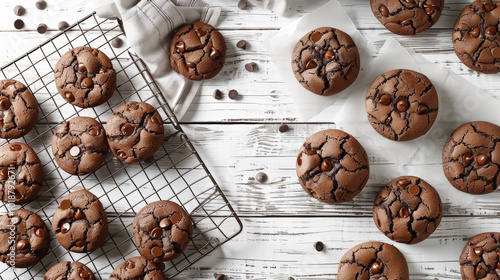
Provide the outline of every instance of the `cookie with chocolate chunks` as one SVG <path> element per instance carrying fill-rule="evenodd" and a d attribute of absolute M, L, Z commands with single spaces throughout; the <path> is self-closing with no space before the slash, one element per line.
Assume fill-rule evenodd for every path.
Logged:
<path fill-rule="evenodd" d="M 5 263 L 9 266 L 20 268 L 25 268 L 33 265 L 45 256 L 48 251 L 50 244 L 50 235 L 47 227 L 43 220 L 36 214 L 28 210 L 23 209 L 19 209 L 11 212 L 0 217 L 0 261 Z M 14 260 L 11 259 L 11 247 L 14 247 Z M 8 239 L 13 235 L 15 239 Z"/>
<path fill-rule="evenodd" d="M 391 181 L 379 191 L 375 200 L 373 208 L 373 219 L 378 229 L 389 238 L 397 242 L 409 244 L 416 244 L 426 239 L 433 233 L 440 223 L 442 218 L 442 203 L 438 192 L 430 185 L 425 181 L 417 177 L 411 176 L 401 176 Z"/>
<path fill-rule="evenodd" d="M 155 108 L 148 104 L 143 102 L 130 101 L 122 105 L 115 110 L 110 117 L 106 125 L 106 130 L 108 142 L 111 150 L 116 157 L 125 162 L 130 163 L 143 161 L 153 155 L 161 146 L 163 142 L 164 128 L 162 118 Z"/>
<path fill-rule="evenodd" d="M 358 49 L 355 43 L 349 35 L 338 29 L 327 27 L 322 27 L 314 30 L 304 35 L 296 45 L 293 51 L 292 58 L 292 69 L 296 78 L 301 85 L 308 90 L 316 94 L 326 96 L 332 95 L 340 92 L 348 88 L 356 79 L 360 70 L 360 57 Z"/>
<path fill-rule="evenodd" d="M 419 137 L 425 134 L 429 131 L 437 117 L 438 113 L 439 102 L 437 92 L 431 81 L 423 74 L 410 70 L 399 69 L 386 72 L 379 76 L 373 81 L 366 94 L 365 105 L 368 119 L 373 128 L 381 135 L 389 139 L 399 141 L 408 141 Z"/>
<path fill-rule="evenodd" d="M 455 130 L 447 141 L 443 149 L 442 156 L 443 170 L 446 177 L 453 186 L 461 191 L 473 194 L 483 194 L 490 193 L 497 189 L 500 184 L 500 127 L 492 123 L 479 121 L 463 124 Z"/>
<path fill-rule="evenodd" d="M 88 47 L 77 47 L 65 53 L 56 64 L 54 71 L 56 88 L 62 97 L 71 104 L 83 108 L 94 107 L 103 104 L 111 97 L 115 90 L 116 86 L 116 73 L 110 59 L 101 51 L 97 49 Z"/>
<path fill-rule="evenodd" d="M 469 239 L 462 252 L 459 259 L 461 275 L 463 280 L 490 279 L 500 279 L 500 233 L 496 232 L 488 232 L 479 234 Z"/>
<path fill-rule="evenodd" d="M 0 147 L 0 197 L 4 203 L 24 204 L 33 200 L 41 189 L 44 179 L 43 168 L 39 158 L 33 149 L 25 143 L 13 142 Z"/>
<path fill-rule="evenodd" d="M 77 190 L 63 197 L 54 214 L 52 220 L 52 228 L 56 235 L 58 242 L 65 248 L 70 251 L 80 253 L 90 252 L 95 250 L 101 246 L 105 241 L 108 235 L 108 225 L 107 216 L 102 204 L 95 195 L 86 190 Z"/>
<path fill-rule="evenodd" d="M 139 279 L 162 280 L 166 279 L 163 272 L 151 261 L 141 256 L 137 256 L 128 259 L 118 265 L 113 271 L 110 276 L 108 280 L 116 280 Z"/>
<path fill-rule="evenodd" d="M 468 67 L 476 71 L 483 73 L 496 73 L 500 71 L 500 36 L 498 23 L 500 19 L 500 1 L 477 0 L 466 6 L 458 18 L 454 27 L 452 35 L 454 50 L 459 59 Z"/>
<path fill-rule="evenodd" d="M 199 80 L 210 79 L 216 76 L 222 69 L 225 63 L 227 47 L 224 38 L 219 31 L 212 26 L 208 24 L 200 22 L 184 25 L 174 35 L 170 44 L 170 63 L 173 70 L 179 73 L 189 80 Z"/>
<path fill-rule="evenodd" d="M 404 256 L 397 248 L 389 244 L 378 242 L 367 242 L 358 245 L 347 251 L 341 259 L 339 265 L 337 279 L 340 280 L 382 279 L 393 280 L 406 280 L 410 279 L 409 274 L 408 265 Z"/>
<path fill-rule="evenodd" d="M 96 171 L 103 163 L 109 148 L 106 136 L 104 129 L 100 123 L 94 119 L 89 117 L 75 117 L 60 125 L 57 129 L 52 138 L 52 152 L 58 165 L 65 171 L 74 175 L 85 175 Z"/>
<path fill-rule="evenodd" d="M 79 262 L 74 262 L 67 261 L 58 263 L 50 268 L 44 275 L 43 280 L 73 280 L 71 279 L 80 280 L 95 280 L 95 277 L 93 273 L 88 267 L 83 264 Z"/>
<path fill-rule="evenodd" d="M 17 139 L 29 133 L 35 126 L 38 120 L 38 104 L 34 96 L 24 84 L 18 81 L 8 79 L 0 81 L 0 137 L 6 139 Z"/>
<path fill-rule="evenodd" d="M 388 30 L 396 34 L 403 35 L 413 35 L 424 31 L 432 27 L 439 19 L 444 7 L 444 0 L 370 0 L 371 8 L 374 15 Z"/>
<path fill-rule="evenodd" d="M 332 129 L 318 132 L 309 137 L 301 147 L 296 162 L 296 170 L 299 181 L 304 190 L 310 195 L 320 201 L 328 203 L 338 203 L 352 200 L 364 187 L 369 177 L 369 163 L 367 153 L 361 145 L 354 137 L 347 133 L 340 130 Z"/>
<path fill-rule="evenodd" d="M 134 219 L 132 229 L 136 246 L 143 257 L 154 262 L 161 262 L 175 259 L 180 256 L 190 242 L 193 235 L 193 225 L 189 214 L 179 205 L 171 201 L 162 200 L 154 202 L 147 205 L 139 211 Z"/>

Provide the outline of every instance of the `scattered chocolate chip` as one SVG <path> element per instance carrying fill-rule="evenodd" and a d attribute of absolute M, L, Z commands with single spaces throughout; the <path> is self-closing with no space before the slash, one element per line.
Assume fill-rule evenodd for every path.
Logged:
<path fill-rule="evenodd" d="M 37 32 L 41 34 L 42 34 L 46 33 L 47 29 L 47 26 L 45 24 L 41 23 L 40 23 L 37 28 Z"/>
<path fill-rule="evenodd" d="M 213 97 L 216 99 L 222 99 L 223 95 L 221 91 L 218 89 L 216 89 L 213 94 Z"/>
<path fill-rule="evenodd" d="M 47 7 L 47 3 L 43 0 L 38 0 L 40 1 L 36 1 L 35 4 L 36 8 L 40 10 L 42 10 L 46 8 Z"/>
<path fill-rule="evenodd" d="M 289 126 L 285 123 L 281 123 L 278 130 L 279 130 L 279 132 L 283 133 L 288 131 L 289 130 Z"/>
<path fill-rule="evenodd" d="M 323 160 L 323 161 L 321 165 L 321 170 L 325 172 L 328 172 L 332 170 L 333 169 L 333 165 L 331 161 L 329 160 Z"/>
<path fill-rule="evenodd" d="M 62 31 L 68 28 L 69 26 L 69 24 L 65 21 L 60 21 L 58 24 L 58 30 Z"/>
<path fill-rule="evenodd" d="M 262 172 L 258 172 L 256 175 L 255 179 L 259 182 L 262 183 L 266 181 L 267 181 L 267 176 L 266 174 Z"/>
<path fill-rule="evenodd" d="M 313 42 L 317 42 L 321 39 L 322 35 L 322 34 L 318 32 L 314 32 L 310 37 L 310 38 Z"/>
<path fill-rule="evenodd" d="M 224 274 L 220 274 L 214 273 L 214 278 L 217 280 L 223 280 L 225 279 L 225 275 Z"/>
<path fill-rule="evenodd" d="M 15 19 L 14 26 L 17 29 L 22 29 L 24 26 L 24 21 L 20 19 L 17 19 L 16 21 Z"/>
<path fill-rule="evenodd" d="M 21 218 L 17 216 L 14 216 L 11 218 L 10 219 L 11 224 L 16 225 L 20 223 L 21 222 Z"/>
<path fill-rule="evenodd" d="M 324 248 L 324 244 L 320 241 L 318 241 L 314 243 L 314 247 L 316 250 L 317 251 L 322 251 Z"/>
<path fill-rule="evenodd" d="M 257 64 L 253 62 L 245 64 L 245 69 L 249 72 L 254 72 L 256 70 L 257 66 Z"/>
<path fill-rule="evenodd" d="M 383 270 L 384 267 L 383 264 L 380 263 L 376 261 L 376 262 L 373 263 L 371 268 L 372 272 L 372 273 L 376 274 L 380 274 Z"/>
<path fill-rule="evenodd" d="M 239 41 L 238 41 L 236 45 L 237 47 L 242 49 L 246 49 L 247 43 L 247 41 L 245 40 L 241 40 Z"/>
<path fill-rule="evenodd" d="M 20 5 L 16 5 L 14 8 L 14 14 L 18 16 L 20 16 L 24 15 L 26 11 L 24 7 Z"/>
<path fill-rule="evenodd" d="M 295 278 L 291 277 L 290 276 L 288 280 L 295 280 Z"/>
<path fill-rule="evenodd" d="M 231 90 L 230 90 L 228 94 L 229 98 L 233 100 L 237 99 L 239 95 L 237 91 L 233 89 Z"/>
<path fill-rule="evenodd" d="M 247 7 L 247 1 L 245 0 L 240 0 L 238 3 L 238 8 L 243 10 L 244 9 Z"/>
<path fill-rule="evenodd" d="M 123 43 L 122 39 L 121 39 L 117 37 L 118 38 L 114 38 L 111 42 L 111 45 L 115 48 L 120 48 L 123 44 Z"/>

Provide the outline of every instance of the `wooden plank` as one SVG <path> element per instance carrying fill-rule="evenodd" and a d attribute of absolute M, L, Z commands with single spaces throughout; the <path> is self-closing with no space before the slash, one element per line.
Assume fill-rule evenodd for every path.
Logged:
<path fill-rule="evenodd" d="M 326 123 L 302 124 L 290 124 L 291 131 L 284 133 L 278 132 L 279 123 L 273 124 L 221 125 L 215 124 L 191 125 L 182 125 L 186 133 L 192 141 L 204 160 L 211 168 L 212 172 L 239 214 L 243 216 L 262 215 L 298 216 L 305 215 L 350 216 L 371 216 L 374 199 L 379 188 L 394 178 L 403 175 L 398 173 L 398 169 L 391 161 L 386 148 L 373 146 L 362 139 L 358 139 L 367 149 L 371 166 L 370 180 L 362 192 L 351 202 L 334 205 L 322 203 L 308 196 L 299 185 L 295 169 L 295 159 L 299 148 L 307 137 L 318 131 L 335 127 L 335 125 Z M 429 173 L 429 169 L 440 170 L 442 166 L 413 166 L 409 165 L 408 169 L 411 174 L 422 177 L 437 189 L 443 201 L 445 215 L 458 216 L 480 215 L 491 216 L 500 214 L 500 208 L 496 202 L 500 200 L 500 193 L 496 192 L 483 196 L 475 196 L 460 192 L 452 187 L 440 171 Z M 270 177 L 266 183 L 258 183 L 255 179 L 256 172 L 264 171 Z"/>

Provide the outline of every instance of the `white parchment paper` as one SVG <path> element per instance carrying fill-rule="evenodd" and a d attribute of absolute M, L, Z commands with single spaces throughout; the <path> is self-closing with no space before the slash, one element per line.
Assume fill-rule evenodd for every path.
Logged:
<path fill-rule="evenodd" d="M 288 91 L 297 107 L 300 118 L 305 121 L 310 119 L 335 102 L 346 98 L 352 91 L 357 82 L 365 76 L 366 67 L 372 63 L 372 55 L 369 50 L 366 39 L 357 29 L 337 0 L 332 0 L 315 11 L 284 27 L 280 30 L 271 34 L 265 41 L 267 48 L 272 59 L 275 63 Z M 347 89 L 340 93 L 332 96 L 320 96 L 313 93 L 304 88 L 296 79 L 292 71 L 291 65 L 293 49 L 298 41 L 306 34 L 312 30 L 321 27 L 331 27 L 339 29 L 350 35 L 357 46 L 360 53 L 361 69 L 356 82 Z"/>

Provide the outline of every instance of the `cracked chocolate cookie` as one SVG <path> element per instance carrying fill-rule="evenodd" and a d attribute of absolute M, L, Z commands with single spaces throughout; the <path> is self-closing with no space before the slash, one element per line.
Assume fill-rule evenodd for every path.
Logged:
<path fill-rule="evenodd" d="M 439 19 L 444 7 L 444 0 L 370 0 L 371 8 L 374 15 L 388 30 L 396 34 L 403 35 L 413 35 L 424 31 L 432 27 Z"/>
<path fill-rule="evenodd" d="M 185 212 L 183 208 L 174 202 L 164 200 L 151 203 L 142 208 L 137 214 L 133 221 L 133 233 L 136 245 L 142 256 L 154 262 L 161 262 L 175 259 L 182 254 L 191 240 L 193 233 L 193 226 L 189 214 Z"/>
<path fill-rule="evenodd" d="M 17 139 L 29 133 L 37 123 L 38 119 L 38 104 L 34 96 L 25 85 L 18 81 L 6 79 L 8 80 L 0 80 L 0 137 L 6 139 Z"/>
<path fill-rule="evenodd" d="M 373 219 L 378 229 L 389 238 L 397 242 L 409 244 L 416 244 L 428 238 L 435 230 L 441 222 L 442 214 L 442 205 L 440 197 L 437 191 L 425 181 L 417 177 L 411 176 L 402 176 L 395 179 L 390 182 L 380 190 L 375 200 L 373 208 Z"/>
<path fill-rule="evenodd" d="M 330 203 L 338 203 L 352 200 L 364 187 L 369 177 L 369 164 L 368 157 L 364 149 L 361 145 L 354 137 L 347 133 L 336 129 L 331 129 L 318 132 L 309 137 L 301 147 L 296 162 L 296 169 L 300 184 L 307 193 L 313 197 L 323 202 Z"/>
<path fill-rule="evenodd" d="M 96 196 L 86 190 L 78 190 L 71 193 L 64 197 L 55 212 L 52 219 L 52 228 L 56 235 L 58 242 L 65 248 L 73 252 L 81 253 L 94 251 L 104 243 L 108 235 L 108 225 L 107 216 L 103 206 Z"/>
<path fill-rule="evenodd" d="M 397 248 L 389 244 L 378 242 L 367 242 L 358 245 L 347 251 L 341 259 L 339 265 L 337 279 L 340 280 L 368 280 L 366 279 L 406 280 L 410 279 L 408 267 L 405 257 Z"/>
<path fill-rule="evenodd" d="M 33 200 L 41 188 L 44 180 L 43 167 L 37 155 L 31 147 L 22 143 L 14 142 L 0 147 L 0 196 L 5 203 L 24 204 Z"/>
<path fill-rule="evenodd" d="M 65 100 L 71 104 L 83 108 L 94 107 L 105 103 L 112 95 L 116 87 L 116 73 L 110 60 L 102 51 L 88 47 L 77 47 L 65 53 L 59 60 L 54 68 L 55 82 L 58 91 Z"/>
<path fill-rule="evenodd" d="M 110 117 L 106 125 L 106 132 L 109 145 L 114 155 L 121 160 L 130 163 L 139 162 L 144 160 L 153 155 L 161 146 L 163 142 L 164 130 L 162 119 L 160 115 L 151 105 L 141 102 L 130 101 L 122 105 L 115 110 Z"/>
<path fill-rule="evenodd" d="M 424 74 L 409 70 L 399 69 L 386 72 L 381 75 L 374 80 L 368 90 L 365 101 L 365 105 L 368 119 L 373 128 L 381 135 L 391 140 L 400 141 L 406 141 L 414 139 L 426 134 L 429 131 L 437 117 L 438 113 L 439 102 L 437 93 L 431 81 Z"/>
<path fill-rule="evenodd" d="M 296 45 L 292 54 L 292 69 L 296 78 L 301 85 L 308 90 L 316 94 L 326 96 L 332 95 L 340 92 L 348 88 L 356 79 L 360 70 L 360 56 L 357 46 L 349 35 L 338 29 L 327 27 L 322 27 L 314 30 L 306 34 Z"/>
<path fill-rule="evenodd" d="M 173 70 L 179 73 L 189 80 L 201 80 L 213 78 L 220 72 L 223 67 L 225 62 L 227 46 L 223 37 L 213 26 L 200 22 L 196 22 L 181 27 L 175 34 L 170 44 L 170 63 Z"/>
<path fill-rule="evenodd" d="M 44 275 L 43 280 L 96 280 L 92 272 L 88 267 L 83 264 L 79 262 L 74 262 L 66 261 L 57 264 L 51 267 Z"/>
<path fill-rule="evenodd" d="M 443 169 L 446 177 L 453 186 L 461 191 L 473 194 L 483 194 L 490 193 L 497 189 L 500 184 L 500 127 L 494 124 L 487 122 L 478 121 L 464 124 L 456 129 L 447 141 L 443 149 L 442 156 Z"/>
<path fill-rule="evenodd" d="M 89 117 L 76 117 L 65 122 L 58 127 L 52 138 L 52 152 L 58 165 L 65 171 L 74 175 L 83 175 L 91 173 L 95 171 L 101 166 L 105 159 L 109 147 L 104 129 L 100 123 L 94 119 Z"/>
<path fill-rule="evenodd" d="M 493 232 L 479 234 L 469 239 L 462 252 L 459 260 L 461 267 L 462 280 L 491 279 L 500 279 L 500 233 Z"/>
<path fill-rule="evenodd" d="M 117 266 L 111 274 L 108 280 L 119 280 L 136 279 L 159 280 L 164 280 L 166 279 L 163 272 L 151 261 L 141 256 L 133 257 L 126 260 Z"/>
<path fill-rule="evenodd" d="M 484 73 L 496 73 L 500 71 L 500 37 L 498 32 L 500 16 L 500 1 L 492 0 L 494 1 L 478 0 L 465 7 L 457 20 L 452 33 L 453 44 L 455 52 L 459 59 L 468 67 L 476 71 Z"/>
<path fill-rule="evenodd" d="M 22 209 L 18 209 L 11 212 L 0 217 L 0 261 L 5 263 L 9 266 L 19 268 L 24 268 L 33 265 L 43 258 L 48 251 L 50 244 L 50 235 L 47 227 L 42 219 L 36 214 L 30 211 Z M 13 255 L 11 249 L 14 248 Z"/>

